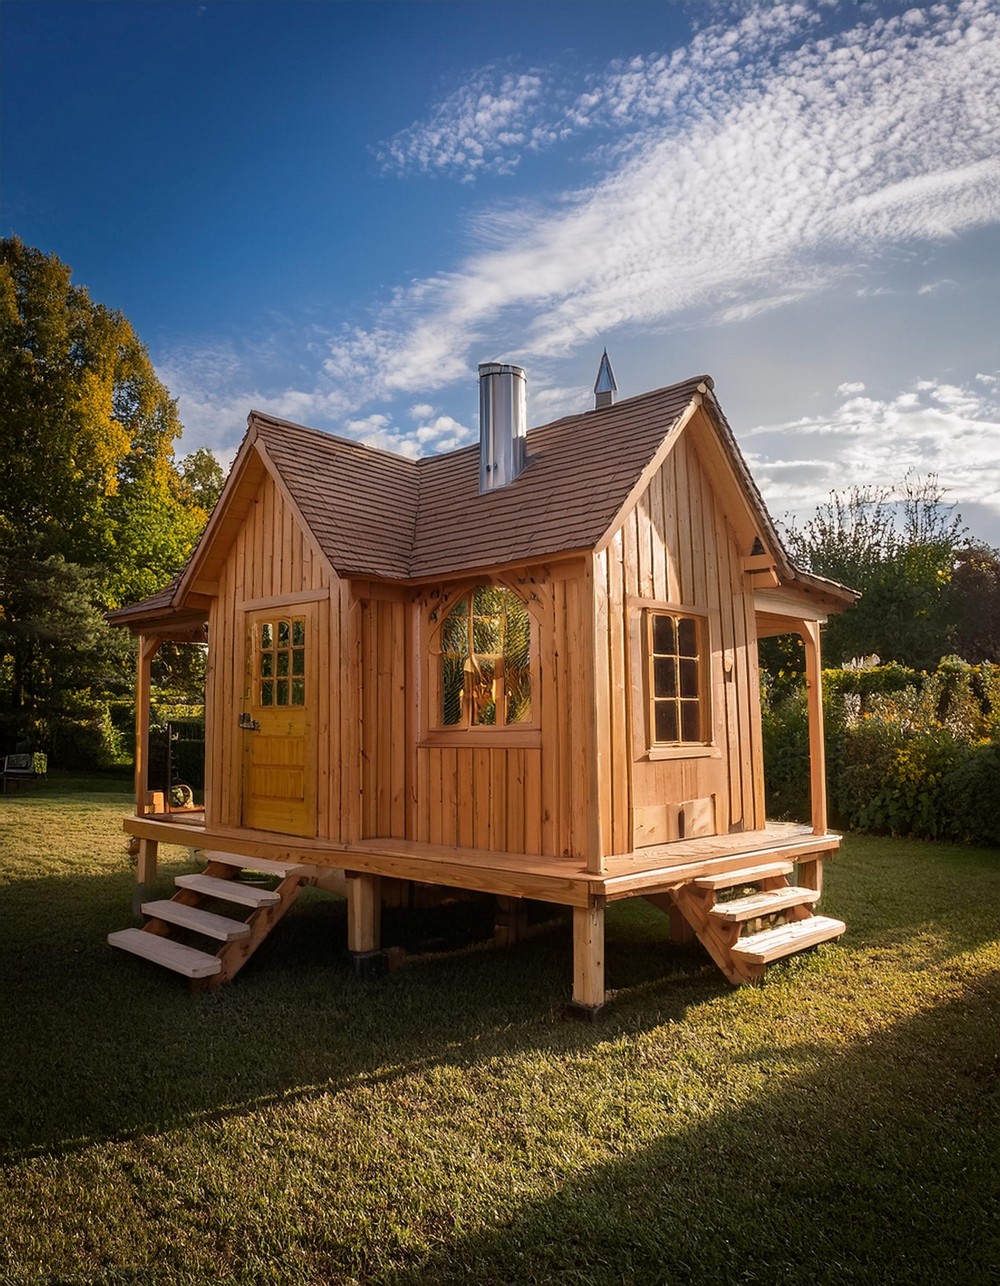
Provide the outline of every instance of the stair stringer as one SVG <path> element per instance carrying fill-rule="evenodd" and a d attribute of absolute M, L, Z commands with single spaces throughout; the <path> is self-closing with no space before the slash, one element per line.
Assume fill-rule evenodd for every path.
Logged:
<path fill-rule="evenodd" d="M 317 883 L 317 876 L 293 871 L 284 877 L 275 890 L 279 897 L 279 902 L 253 910 L 245 922 L 250 928 L 249 936 L 230 942 L 221 944 L 214 953 L 221 960 L 222 967 L 219 973 L 190 981 L 192 990 L 197 991 L 217 987 L 233 979 L 296 901 L 303 888 Z M 222 880 L 238 880 L 242 868 L 231 863 L 209 861 L 205 866 L 203 874 Z M 170 900 L 187 906 L 200 907 L 205 900 L 202 894 L 178 886 Z M 143 931 L 161 936 L 170 937 L 172 925 L 152 916 L 143 927 Z"/>
<path fill-rule="evenodd" d="M 741 927 L 737 925 L 726 925 L 712 920 L 709 913 L 716 902 L 715 891 L 696 889 L 689 883 L 666 893 L 648 896 L 646 900 L 668 914 L 674 907 L 691 928 L 714 962 L 733 986 L 751 982 L 759 982 L 763 975 L 763 970 L 735 960 L 730 949 L 741 935 Z"/>
<path fill-rule="evenodd" d="M 315 883 L 315 877 L 290 872 L 279 884 L 275 890 L 279 896 L 279 902 L 254 910 L 246 921 L 251 930 L 248 937 L 223 944 L 216 953 L 223 964 L 220 973 L 192 983 L 193 989 L 214 988 L 232 980 L 267 937 L 276 925 L 288 912 L 299 896 L 303 888 Z"/>
<path fill-rule="evenodd" d="M 698 881 L 694 880 L 661 894 L 647 895 L 646 900 L 671 916 L 672 922 L 679 915 L 690 928 L 730 983 L 734 985 L 761 985 L 768 965 L 734 953 L 733 948 L 744 934 L 746 923 L 727 923 L 711 914 L 717 903 L 716 888 L 698 886 Z M 775 873 L 745 881 L 754 885 L 762 892 L 772 892 L 790 887 L 788 877 Z M 811 905 L 804 904 L 782 907 L 780 914 L 785 922 L 808 920 L 815 917 Z M 732 887 L 740 882 L 740 872 L 733 872 Z"/>

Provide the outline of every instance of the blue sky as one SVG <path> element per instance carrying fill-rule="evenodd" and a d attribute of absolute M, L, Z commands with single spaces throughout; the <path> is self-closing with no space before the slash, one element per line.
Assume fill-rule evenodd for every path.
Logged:
<path fill-rule="evenodd" d="M 409 454 L 426 454 L 475 440 L 477 361 L 501 358 L 527 367 L 531 424 L 587 407 L 602 348 L 608 345 L 622 397 L 708 371 L 773 514 L 805 515 L 835 487 L 900 484 L 908 470 L 937 474 L 976 535 L 1000 545 L 1000 16 L 993 0 L 920 5 L 833 0 L 776 3 L 633 0 L 298 3 L 5 0 L 0 10 L 2 92 L 0 227 L 64 259 L 96 299 L 125 312 L 146 344 L 186 424 L 180 453 L 206 445 L 231 460 L 251 406 Z"/>

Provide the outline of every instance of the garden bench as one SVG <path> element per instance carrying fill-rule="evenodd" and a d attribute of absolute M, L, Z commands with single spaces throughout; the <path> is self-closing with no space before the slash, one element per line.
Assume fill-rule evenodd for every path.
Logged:
<path fill-rule="evenodd" d="M 2 775 L 3 793 L 7 792 L 8 782 L 20 783 L 44 777 L 47 771 L 47 756 L 39 752 L 30 752 L 8 755 L 3 758 Z"/>

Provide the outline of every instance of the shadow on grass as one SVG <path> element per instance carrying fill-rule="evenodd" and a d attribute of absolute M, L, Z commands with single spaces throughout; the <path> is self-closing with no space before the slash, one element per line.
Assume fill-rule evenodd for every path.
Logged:
<path fill-rule="evenodd" d="M 558 927 L 505 952 L 475 948 L 421 962 L 382 979 L 358 981 L 347 959 L 344 903 L 307 891 L 233 985 L 192 996 L 183 979 L 109 949 L 106 933 L 130 923 L 132 872 L 13 881 L 4 890 L 0 966 L 9 994 L 0 1066 L 5 1092 L 1 1136 L 7 1156 L 68 1152 L 93 1143 L 227 1116 L 276 1101 L 389 1080 L 427 1066 L 465 1065 L 534 1049 L 567 1053 L 683 1018 L 689 1008 L 728 994 L 730 988 L 697 949 L 677 948 L 668 943 L 665 917 L 642 902 L 614 905 L 609 914 L 607 954 L 609 984 L 619 995 L 595 1028 L 562 1020 L 570 988 L 571 949 L 568 931 Z M 957 857 L 983 875 L 973 892 L 943 875 L 930 847 L 914 857 L 911 845 L 852 855 L 853 840 L 829 881 L 828 909 L 850 923 L 849 948 L 889 950 L 926 922 L 935 924 L 934 959 L 969 950 L 997 933 L 986 886 L 996 889 L 995 866 L 956 849 Z M 163 862 L 154 896 L 169 896 L 173 876 L 188 864 Z"/>
<path fill-rule="evenodd" d="M 231 1115 L 277 1101 L 392 1079 L 429 1065 L 466 1064 L 536 1046 L 573 1051 L 610 1038 L 622 1027 L 680 1019 L 689 1006 L 729 990 L 705 961 L 667 942 L 662 916 L 658 941 L 645 929 L 649 949 L 634 950 L 627 914 L 614 916 L 608 938 L 609 976 L 623 994 L 616 1008 L 597 1027 L 563 1021 L 570 989 L 571 945 L 568 927 L 555 923 L 514 948 L 496 952 L 481 944 L 419 960 L 385 977 L 359 981 L 346 954 L 346 907 L 342 901 L 308 889 L 232 985 L 192 995 L 184 979 L 107 946 L 106 933 L 136 922 L 129 914 L 133 874 L 121 873 L 14 881 L 4 889 L 0 968 L 10 994 L 0 1066 L 5 1091 L 0 1138 L 6 1159 L 69 1152 L 99 1142 Z M 387 915 L 386 943 L 454 945 L 482 930 L 481 911 L 460 913 L 450 942 L 441 943 L 441 911 Z M 150 897 L 169 896 L 174 875 L 194 867 L 181 860 L 163 862 Z M 631 990 L 643 995 L 638 1012 L 628 1002 Z"/>
<path fill-rule="evenodd" d="M 800 1050 L 801 1065 L 775 1071 L 751 1098 L 689 1126 L 671 1121 L 672 1103 L 663 1103 L 664 1137 L 652 1147 L 631 1151 L 623 1130 L 621 1158 L 560 1185 L 547 1199 L 529 1201 L 482 1232 L 445 1237 L 439 1249 L 403 1269 L 378 1277 L 393 1286 L 475 1283 L 858 1282 L 961 1283 L 982 1286 L 1000 1281 L 999 1188 L 996 1165 L 1000 1150 L 1000 977 L 993 975 L 952 1000 L 843 1050 L 809 1045 Z M 342 1244 L 326 1247 L 332 1265 L 347 1261 L 350 1249 Z"/>

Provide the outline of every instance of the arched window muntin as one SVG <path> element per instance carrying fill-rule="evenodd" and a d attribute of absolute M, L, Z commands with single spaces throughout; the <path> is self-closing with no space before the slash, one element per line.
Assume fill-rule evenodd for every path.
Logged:
<path fill-rule="evenodd" d="M 431 616 L 438 619 L 431 635 L 431 702 L 429 727 L 445 733 L 467 732 L 471 735 L 531 729 L 538 727 L 537 659 L 538 655 L 537 622 L 527 601 L 514 589 L 498 581 L 464 586 L 449 594 L 448 607 L 439 605 Z"/>

